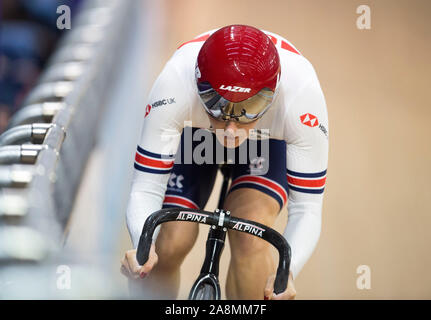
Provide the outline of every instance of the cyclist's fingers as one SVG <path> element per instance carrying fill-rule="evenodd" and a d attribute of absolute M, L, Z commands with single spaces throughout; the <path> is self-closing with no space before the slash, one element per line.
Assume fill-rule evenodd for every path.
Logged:
<path fill-rule="evenodd" d="M 272 297 L 272 300 L 291 300 L 295 299 L 296 295 L 296 291 L 294 287 L 293 281 L 290 277 L 289 279 L 288 286 L 284 292 L 277 294 L 274 293 Z"/>
<path fill-rule="evenodd" d="M 128 264 L 129 268 L 131 274 L 135 279 L 138 278 L 140 273 L 141 267 L 138 262 L 136 258 L 136 250 L 131 250 L 126 253 L 126 260 Z"/>
<path fill-rule="evenodd" d="M 274 287 L 275 275 L 271 275 L 270 277 L 269 275 L 264 291 L 264 299 L 267 300 L 272 298 Z"/>
<path fill-rule="evenodd" d="M 129 270 L 122 264 L 120 268 L 120 271 L 124 276 L 129 277 L 130 275 Z"/>
<path fill-rule="evenodd" d="M 157 263 L 158 261 L 158 256 L 156 252 L 155 251 L 155 246 L 153 243 L 151 246 L 149 255 L 148 260 L 142 267 L 140 271 L 140 277 L 143 278 L 150 272 Z"/>
<path fill-rule="evenodd" d="M 148 261 L 144 264 L 140 270 L 140 274 L 141 278 L 145 277 L 153 268 L 157 263 L 158 261 L 158 255 L 154 252 L 151 254 L 150 255 Z"/>
<path fill-rule="evenodd" d="M 129 271 L 129 266 L 127 261 L 126 256 L 124 256 L 121 261 L 121 267 L 125 269 L 127 271 Z"/>
<path fill-rule="evenodd" d="M 296 295 L 296 291 L 295 290 L 291 288 L 287 288 L 285 291 L 279 294 L 275 294 L 275 292 L 272 297 L 272 300 L 291 300 L 295 299 Z"/>
<path fill-rule="evenodd" d="M 130 267 L 127 260 L 126 255 L 125 255 L 123 259 L 121 261 L 121 266 L 120 270 L 123 275 L 130 278 L 132 274 Z"/>

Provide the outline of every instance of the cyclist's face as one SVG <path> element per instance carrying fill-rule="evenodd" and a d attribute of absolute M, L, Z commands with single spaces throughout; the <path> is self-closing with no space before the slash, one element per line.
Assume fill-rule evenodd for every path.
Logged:
<path fill-rule="evenodd" d="M 258 120 L 246 124 L 240 123 L 234 120 L 226 121 L 218 120 L 209 116 L 209 119 L 212 126 L 216 131 L 216 136 L 220 143 L 229 148 L 233 148 L 238 146 L 244 141 L 248 138 L 251 129 L 255 127 L 258 121 Z"/>

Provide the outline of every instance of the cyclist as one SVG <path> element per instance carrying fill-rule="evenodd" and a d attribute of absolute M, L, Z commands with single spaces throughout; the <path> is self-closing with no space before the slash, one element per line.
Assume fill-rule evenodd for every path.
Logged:
<path fill-rule="evenodd" d="M 313 252 L 320 235 L 322 206 L 328 156 L 328 121 L 325 100 L 314 68 L 291 43 L 279 35 L 244 25 L 231 25 L 210 31 L 180 46 L 166 65 L 153 86 L 146 109 L 141 138 L 136 152 L 134 177 L 127 212 L 127 223 L 134 249 L 126 252 L 121 269 L 124 274 L 146 288 L 157 298 L 175 298 L 179 289 L 180 266 L 197 238 L 198 224 L 193 223 L 171 222 L 163 224 L 154 237 L 149 261 L 141 267 L 136 260 L 136 249 L 145 219 L 152 213 L 164 207 L 203 208 L 211 192 L 217 169 L 212 152 L 205 150 L 205 164 L 194 159 L 202 152 L 199 137 L 206 135 L 198 129 L 216 129 L 213 148 L 224 144 L 225 150 L 236 150 L 232 183 L 223 208 L 235 216 L 273 226 L 278 213 L 287 203 L 288 221 L 283 233 L 292 248 L 292 256 L 288 287 L 285 292 L 276 295 L 272 292 L 276 266 L 268 242 L 242 232 L 229 231 L 231 257 L 226 285 L 227 299 L 293 299 L 296 294 L 293 281 Z M 241 163 L 237 160 L 242 146 L 249 145 L 253 139 L 250 133 L 268 131 L 268 139 L 259 140 L 260 155 Z M 265 140 L 269 144 L 266 153 L 263 146 Z M 185 161 L 188 156 L 193 158 L 191 162 Z"/>

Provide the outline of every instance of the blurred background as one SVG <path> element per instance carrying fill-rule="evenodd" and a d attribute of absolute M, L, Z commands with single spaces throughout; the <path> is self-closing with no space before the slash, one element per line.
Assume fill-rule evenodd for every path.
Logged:
<path fill-rule="evenodd" d="M 2 1 L 0 39 L 0 157 L 0 298 L 128 298 L 127 281 L 119 272 L 120 258 L 132 247 L 124 221 L 131 181 L 135 148 L 138 141 L 148 93 L 158 74 L 179 45 L 208 30 L 236 23 L 248 24 L 280 35 L 292 42 L 315 67 L 327 102 L 330 125 L 330 149 L 321 238 L 313 255 L 295 281 L 298 299 L 431 299 L 430 253 L 431 190 L 429 186 L 431 153 L 429 117 L 431 101 L 427 88 L 431 66 L 427 59 L 430 55 L 431 41 L 430 2 L 426 0 L 391 0 L 369 1 L 343 0 L 199 1 L 195 0 L 121 1 L 108 0 L 52 1 L 45 0 L 19 1 Z M 183 264 L 180 298 L 185 299 L 203 261 L 207 227 L 201 226 L 199 237 L 194 248 Z M 58 30 L 59 5 L 68 5 L 71 10 L 71 28 Z M 370 289 L 359 289 L 357 267 L 367 265 L 370 271 Z M 356 12 L 361 4 L 370 7 L 370 29 L 359 29 L 356 22 L 364 12 Z M 227 245 L 222 259 L 220 279 L 224 285 L 230 253 Z M 282 210 L 275 229 L 282 231 L 287 221 L 287 211 Z M 215 208 L 217 194 L 214 193 L 206 207 L 211 210 Z"/>

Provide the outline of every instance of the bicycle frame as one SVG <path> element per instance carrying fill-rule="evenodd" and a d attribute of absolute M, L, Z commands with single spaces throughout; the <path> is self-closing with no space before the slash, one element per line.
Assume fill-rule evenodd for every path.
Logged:
<path fill-rule="evenodd" d="M 199 275 L 192 287 L 189 294 L 189 300 L 196 300 L 201 286 L 206 283 L 214 288 L 214 295 L 213 300 L 221 300 L 221 292 L 218 278 L 220 257 L 224 248 L 227 228 L 212 226 L 209 231 L 206 243 L 206 250 L 204 262 Z M 223 180 L 218 203 L 218 209 L 224 206 L 225 197 L 227 196 L 229 183 L 232 173 L 232 167 L 226 164 L 222 164 L 218 166 L 223 176 Z M 226 211 L 226 215 L 230 215 L 230 211 Z M 220 212 L 217 208 L 215 212 Z"/>
<path fill-rule="evenodd" d="M 214 300 L 221 300 L 221 292 L 219 283 L 218 279 L 219 269 L 219 265 L 220 257 L 224 248 L 226 233 L 226 228 L 213 228 L 216 226 L 212 226 L 209 231 L 208 238 L 206 244 L 206 253 L 205 257 L 204 262 L 199 275 L 197 279 L 194 283 L 190 291 L 189 296 L 189 300 L 196 300 L 197 298 L 199 288 L 202 284 L 207 283 L 214 288 Z"/>

